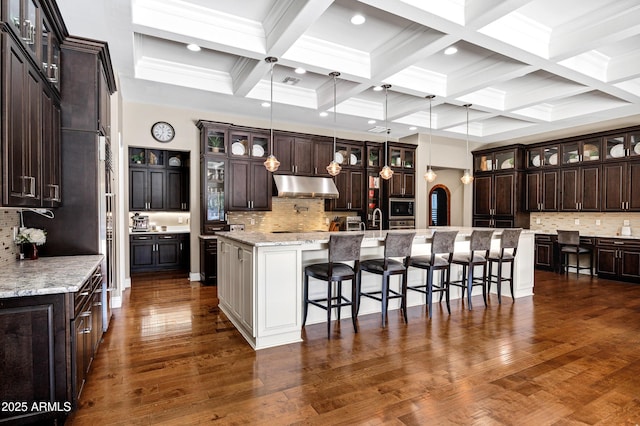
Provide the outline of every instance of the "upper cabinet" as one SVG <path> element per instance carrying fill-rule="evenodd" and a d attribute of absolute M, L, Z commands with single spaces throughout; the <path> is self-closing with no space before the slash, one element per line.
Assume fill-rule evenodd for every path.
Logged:
<path fill-rule="evenodd" d="M 270 137 L 268 133 L 260 133 L 247 129 L 240 129 L 232 128 L 229 132 L 229 138 L 230 142 L 229 153 L 230 158 L 247 159 L 265 159 L 270 154 L 269 149 L 270 149 L 269 144 Z"/>
<path fill-rule="evenodd" d="M 474 156 L 474 173 L 505 171 L 509 171 L 522 168 L 521 154 L 519 149 L 511 147 L 490 151 L 481 152 Z"/>
<path fill-rule="evenodd" d="M 362 168 L 363 166 L 364 144 L 354 141 L 350 141 L 338 140 L 336 146 L 336 150 L 334 158 L 342 167 L 353 168 Z"/>
<path fill-rule="evenodd" d="M 309 138 L 299 137 L 291 135 L 280 134 L 275 136 L 274 147 L 274 154 L 280 162 L 280 168 L 274 173 L 279 174 L 292 174 L 309 176 L 314 174 L 313 150 L 313 141 Z"/>
<path fill-rule="evenodd" d="M 559 165 L 558 157 L 560 151 L 559 144 L 556 143 L 532 148 L 527 150 L 525 163 L 527 169 L 538 169 L 544 167 L 554 167 Z"/>
<path fill-rule="evenodd" d="M 574 141 L 563 143 L 561 146 L 561 166 L 578 165 L 582 163 L 589 163 L 601 161 L 601 138 L 592 138 L 587 140 Z"/>
<path fill-rule="evenodd" d="M 605 150 L 604 160 L 618 160 L 632 158 L 640 158 L 640 131 L 635 131 L 609 136 L 605 136 L 603 141 Z"/>

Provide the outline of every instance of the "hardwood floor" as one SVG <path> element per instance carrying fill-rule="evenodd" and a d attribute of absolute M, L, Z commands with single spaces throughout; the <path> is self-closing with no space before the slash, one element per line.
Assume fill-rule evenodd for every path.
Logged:
<path fill-rule="evenodd" d="M 131 289 L 125 293 L 122 309 L 115 310 L 110 328 L 95 360 L 77 412 L 66 423 L 72 425 L 202 424 L 344 424 L 579 425 L 636 425 L 640 423 L 640 285 L 536 271 L 535 296 L 518 299 L 515 304 L 505 297 L 501 306 L 493 294 L 486 310 L 479 295 L 474 300 L 474 310 L 469 312 L 460 300 L 452 301 L 452 315 L 446 314 L 446 307 L 435 304 L 433 319 L 429 320 L 423 307 L 409 308 L 409 323 L 405 326 L 398 311 L 390 311 L 388 328 L 381 330 L 379 314 L 359 317 L 359 333 L 354 334 L 349 318 L 332 328 L 332 339 L 327 341 L 325 323 L 307 326 L 301 343 L 254 352 L 217 308 L 216 287 L 204 287 L 168 273 L 134 278 Z"/>

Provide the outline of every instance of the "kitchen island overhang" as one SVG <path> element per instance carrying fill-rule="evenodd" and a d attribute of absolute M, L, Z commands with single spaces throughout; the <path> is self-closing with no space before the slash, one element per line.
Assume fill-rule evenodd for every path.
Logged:
<path fill-rule="evenodd" d="M 255 350 L 302 341 L 302 320 L 304 268 L 309 264 L 327 261 L 330 232 L 317 232 L 280 234 L 253 232 L 223 232 L 218 234 L 218 264 L 219 278 L 218 287 L 219 307 Z M 519 298 L 533 295 L 534 279 L 534 232 L 524 229 L 520 236 L 515 264 L 514 297 Z M 474 228 L 452 227 L 441 227 L 436 229 L 411 230 L 406 232 L 416 232 L 411 255 L 425 255 L 430 253 L 432 233 L 436 230 L 458 230 L 455 251 L 468 252 L 470 235 Z M 383 257 L 384 241 L 387 231 L 365 231 L 361 252 L 361 259 Z M 370 314 L 380 314 L 380 303 L 364 297 L 361 301 L 359 316 Z M 381 285 L 379 276 L 362 272 L 362 290 L 379 289 Z M 310 307 L 306 324 L 326 322 L 326 311 Z M 409 285 L 425 283 L 425 271 L 417 268 L 409 268 L 408 277 Z M 425 306 L 426 295 L 409 290 L 407 297 L 407 306 Z M 326 290 L 326 284 L 310 279 L 309 297 L 321 296 Z M 492 241 L 492 249 L 497 251 L 500 243 L 500 229 L 496 229 Z M 502 285 L 503 302 L 510 303 L 511 293 L 508 285 Z M 462 269 L 452 265 L 452 279 L 458 279 Z M 460 289 L 452 286 L 451 299 L 460 298 Z M 392 300 L 389 304 L 390 311 L 399 309 L 399 300 Z M 351 318 L 351 309 L 345 308 L 342 312 L 342 319 Z M 399 288 L 399 278 L 391 278 L 391 288 Z M 345 295 L 349 298 L 350 284 L 342 287 Z M 476 309 L 484 309 L 484 304 L 474 304 Z M 474 295 L 481 293 L 481 289 L 474 289 Z M 494 284 L 490 292 L 497 292 Z"/>

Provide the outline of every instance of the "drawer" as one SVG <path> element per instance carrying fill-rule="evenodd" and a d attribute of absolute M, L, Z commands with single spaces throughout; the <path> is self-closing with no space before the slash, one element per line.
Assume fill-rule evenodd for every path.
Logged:
<path fill-rule="evenodd" d="M 178 240 L 180 236 L 180 234 L 157 234 L 156 237 L 158 241 L 171 240 Z"/>
<path fill-rule="evenodd" d="M 154 236 L 152 235 L 131 235 L 130 238 L 133 241 L 149 241 L 153 240 Z"/>

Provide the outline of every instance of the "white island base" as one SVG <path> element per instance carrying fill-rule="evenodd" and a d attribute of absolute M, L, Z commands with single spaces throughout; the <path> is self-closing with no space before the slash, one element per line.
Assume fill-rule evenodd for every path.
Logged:
<path fill-rule="evenodd" d="M 304 269 L 306 265 L 327 261 L 329 232 L 280 234 L 245 232 L 227 232 L 218 234 L 218 294 L 220 308 L 255 350 L 301 341 Z M 534 232 L 524 230 L 521 235 L 515 262 L 514 292 L 516 298 L 533 295 L 534 277 Z M 365 231 L 360 258 L 374 258 L 383 256 L 384 239 L 387 231 Z M 412 255 L 430 254 L 432 229 L 418 230 L 413 244 Z M 455 251 L 468 252 L 471 228 L 446 228 L 459 230 Z M 362 272 L 362 290 L 367 291 L 381 288 L 381 276 Z M 359 315 L 381 313 L 380 302 L 362 297 Z M 327 283 L 310 278 L 309 287 L 310 298 L 321 297 L 326 294 Z M 326 322 L 326 311 L 309 305 L 307 324 Z M 409 285 L 423 284 L 426 279 L 425 270 L 410 268 L 408 274 Z M 407 306 L 425 305 L 427 296 L 414 291 L 408 291 Z M 511 303 L 510 286 L 502 284 L 503 303 Z M 451 271 L 452 279 L 459 279 L 461 268 L 454 265 Z M 499 228 L 492 242 L 492 249 L 497 250 L 499 246 Z M 399 289 L 400 277 L 391 277 L 391 288 Z M 396 299 L 389 302 L 389 310 L 398 309 L 400 302 Z M 451 293 L 451 299 L 460 298 L 460 290 L 454 286 Z M 344 296 L 350 298 L 350 285 L 347 281 L 343 287 Z M 351 310 L 347 307 L 342 310 L 342 318 L 350 318 Z M 483 301 L 475 301 L 475 309 L 484 309 Z M 475 287 L 472 295 L 481 294 L 481 289 Z M 504 268 L 503 275 L 508 277 L 510 268 Z M 495 284 L 490 292 L 496 293 Z"/>

